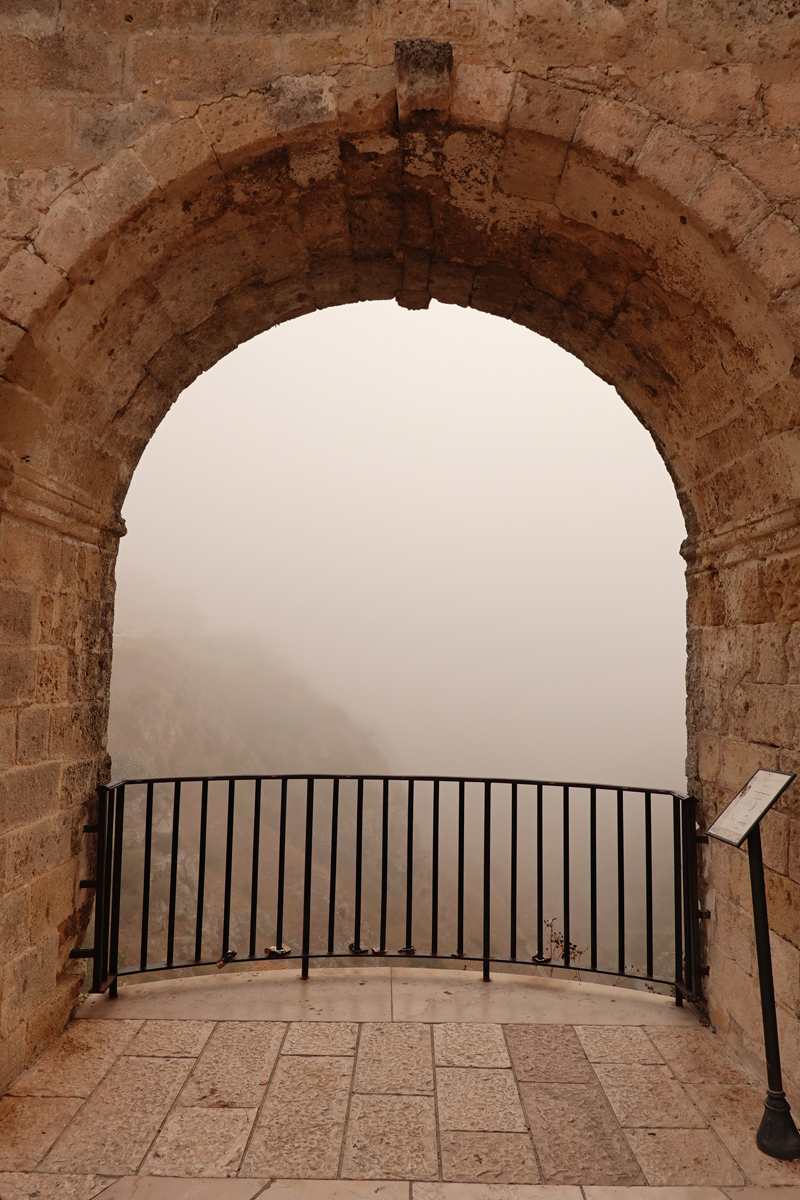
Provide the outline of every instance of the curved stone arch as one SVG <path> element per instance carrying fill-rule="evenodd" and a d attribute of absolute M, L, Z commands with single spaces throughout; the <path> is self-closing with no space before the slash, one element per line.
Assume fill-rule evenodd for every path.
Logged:
<path fill-rule="evenodd" d="M 797 743 L 791 712 L 796 663 L 787 652 L 786 628 L 800 616 L 798 559 L 797 361 L 800 233 L 779 204 L 705 138 L 636 99 L 619 100 L 588 85 L 482 63 L 475 53 L 455 62 L 444 100 L 424 104 L 391 65 L 346 64 L 335 71 L 278 76 L 269 86 L 199 104 L 193 114 L 153 125 L 63 189 L 0 272 L 0 358 L 4 402 L 0 427 L 0 486 L 5 522 L 0 561 L 11 604 L 30 640 L 9 660 L 19 753 L 7 784 L 37 828 L 13 849 L 35 885 L 39 873 L 63 868 L 62 922 L 47 944 L 47 972 L 61 972 L 49 1020 L 32 1013 L 23 1058 L 47 1041 L 75 999 L 67 955 L 85 928 L 88 910 L 75 904 L 81 864 L 79 830 L 98 771 L 103 772 L 115 556 L 122 500 L 141 452 L 170 405 L 188 382 L 248 337 L 317 307 L 378 298 L 424 308 L 431 297 L 503 315 L 555 340 L 612 383 L 651 432 L 675 482 L 690 534 L 689 775 L 710 812 L 751 762 L 792 767 Z M 736 1013 L 712 980 L 708 997 L 717 1019 L 736 1034 Z M 787 807 L 773 861 L 776 878 L 789 881 Z M 725 861 L 706 865 L 706 886 L 725 897 Z M 715 946 L 740 967 L 732 937 L 716 934 Z M 56 851 L 33 844 L 50 836 Z"/>

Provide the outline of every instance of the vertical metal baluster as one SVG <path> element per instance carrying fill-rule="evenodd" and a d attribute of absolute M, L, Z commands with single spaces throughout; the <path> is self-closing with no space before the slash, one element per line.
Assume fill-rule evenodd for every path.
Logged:
<path fill-rule="evenodd" d="M 413 873 L 414 851 L 414 797 L 415 783 L 414 779 L 408 779 L 407 806 L 407 844 L 406 867 L 406 919 L 405 944 L 400 953 L 411 954 L 415 952 L 413 944 Z"/>
<path fill-rule="evenodd" d="M 256 954 L 256 935 L 257 919 L 258 885 L 259 852 L 261 813 L 261 792 L 262 780 L 257 778 L 254 785 L 254 807 L 252 857 L 251 891 L 250 929 L 249 957 L 253 958 Z"/>
<path fill-rule="evenodd" d="M 518 785 L 513 782 L 511 794 L 511 816 L 510 881 L 510 959 L 516 959 L 517 953 L 517 916 L 518 880 Z"/>
<path fill-rule="evenodd" d="M 199 847 L 197 904 L 196 915 L 195 942 L 195 961 L 200 961 L 202 956 L 202 945 L 205 877 L 206 865 L 207 828 L 208 808 L 208 779 L 203 779 L 201 793 L 201 805 Z"/>
<path fill-rule="evenodd" d="M 432 830 L 432 880 L 431 903 L 431 955 L 435 957 L 438 951 L 438 918 L 439 896 L 439 864 L 440 798 L 439 794 L 440 782 L 437 778 L 433 783 Z"/>
<path fill-rule="evenodd" d="M 685 975 L 687 989 L 694 994 L 699 991 L 697 940 L 696 932 L 697 924 L 696 873 L 696 863 L 694 802 L 687 797 L 683 797 L 682 803 L 683 849 L 683 897 L 684 919 Z"/>
<path fill-rule="evenodd" d="M 172 965 L 174 958 L 174 941 L 179 839 L 181 781 L 177 780 L 174 784 L 172 830 L 171 848 L 167 945 L 166 962 L 168 967 Z"/>
<path fill-rule="evenodd" d="M 285 872 L 286 833 L 288 780 L 284 777 L 281 781 L 281 791 L 279 829 L 279 847 L 277 893 L 276 936 L 275 946 L 278 953 L 282 953 L 283 943 Z"/>
<path fill-rule="evenodd" d="M 235 804 L 235 779 L 228 779 L 228 793 L 224 893 L 223 923 L 221 957 L 224 958 L 229 949 L 231 896 L 232 880 L 232 868 Z"/>
<path fill-rule="evenodd" d="M 491 884 L 491 781 L 484 781 L 484 828 L 483 832 L 484 850 L 483 909 L 483 981 L 488 982 L 490 978 L 491 936 L 490 914 Z"/>
<path fill-rule="evenodd" d="M 590 932 L 591 968 L 596 971 L 598 963 L 597 936 L 597 808 L 596 787 L 591 787 L 590 792 Z"/>
<path fill-rule="evenodd" d="M 307 783 L 305 846 L 305 858 L 303 902 L 302 955 L 302 967 L 301 976 L 303 980 L 308 979 L 310 947 L 311 891 L 313 836 L 314 788 L 314 777 L 309 777 Z"/>
<path fill-rule="evenodd" d="M 356 844 L 354 922 L 354 934 L 353 941 L 350 947 L 351 952 L 357 954 L 368 953 L 360 944 L 361 928 L 362 886 L 363 866 L 363 804 L 364 782 L 363 778 L 359 778 L 357 782 Z"/>
<path fill-rule="evenodd" d="M 464 953 L 464 866 L 465 844 L 465 782 L 460 779 L 458 798 L 458 850 L 457 873 L 457 949 L 456 953 L 460 958 Z"/>
<path fill-rule="evenodd" d="M 543 906 L 543 786 L 540 782 L 537 786 L 537 806 L 536 813 L 537 835 L 537 953 L 536 957 L 540 962 L 549 961 L 544 955 L 544 929 Z"/>
<path fill-rule="evenodd" d="M 109 936 L 112 902 L 113 858 L 116 799 L 116 789 L 107 791 L 108 798 L 105 836 L 105 849 L 103 862 L 104 872 L 102 883 L 104 900 L 101 945 L 101 989 L 103 990 L 108 986 L 109 970 Z"/>
<path fill-rule="evenodd" d="M 618 934 L 618 968 L 621 975 L 625 975 L 625 899 L 624 856 L 624 828 L 623 789 L 617 789 L 617 872 Z"/>
<path fill-rule="evenodd" d="M 152 781 L 147 783 L 146 796 L 143 879 L 142 918 L 140 953 L 140 971 L 144 972 L 147 968 L 148 954 L 150 893 L 151 883 L 152 834 L 153 816 L 153 799 L 154 785 Z"/>
<path fill-rule="evenodd" d="M 336 892 L 337 872 L 338 842 L 338 821 L 340 781 L 338 777 L 333 780 L 332 793 L 330 854 L 330 879 L 328 925 L 328 954 L 333 954 L 335 946 Z"/>
<path fill-rule="evenodd" d="M 100 785 L 97 790 L 97 835 L 95 873 L 96 880 L 94 922 L 94 944 L 92 966 L 92 981 L 91 992 L 96 993 L 101 991 L 104 980 L 103 971 L 103 931 L 105 923 L 105 913 L 107 906 L 107 896 L 105 888 L 106 835 L 108 815 L 109 795 L 107 787 Z"/>
<path fill-rule="evenodd" d="M 653 938 L 653 873 L 652 850 L 652 825 L 651 794 L 648 790 L 645 794 L 644 812 L 645 818 L 645 860 L 646 938 L 646 955 L 647 959 L 646 972 L 649 977 L 653 976 L 653 961 L 654 957 Z"/>
<path fill-rule="evenodd" d="M 389 807 L 389 779 L 383 779 L 382 804 L 381 859 L 381 897 L 379 953 L 382 955 L 386 953 L 388 895 L 388 829 Z"/>
<path fill-rule="evenodd" d="M 109 974 L 111 981 L 109 988 L 109 996 L 113 998 L 117 996 L 118 950 L 119 944 L 120 908 L 124 815 L 125 784 L 116 789 L 115 806 L 115 830 L 112 895 L 110 916 L 111 920 L 110 929 Z"/>
<path fill-rule="evenodd" d="M 675 972 L 676 984 L 682 984 L 684 980 L 684 973 L 682 935 L 682 872 L 680 800 L 677 796 L 673 796 L 673 876 L 674 922 Z M 683 1006 L 683 996 L 680 987 L 676 986 L 676 1005 Z"/>
<path fill-rule="evenodd" d="M 562 846 L 563 854 L 563 900 L 564 922 L 564 967 L 570 967 L 570 943 L 571 933 L 570 910 L 570 804 L 569 787 L 565 785 L 563 789 Z"/>

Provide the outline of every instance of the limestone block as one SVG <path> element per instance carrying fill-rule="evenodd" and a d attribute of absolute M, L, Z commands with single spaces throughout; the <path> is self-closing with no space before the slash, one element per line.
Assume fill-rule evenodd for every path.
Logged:
<path fill-rule="evenodd" d="M 703 131 L 716 133 L 718 126 L 731 126 L 745 112 L 755 113 L 757 96 L 761 80 L 751 64 L 743 63 L 720 66 L 709 66 L 705 64 L 699 69 L 656 72 L 647 80 L 642 90 L 648 106 L 665 118 L 682 126 L 702 127 Z"/>
<path fill-rule="evenodd" d="M 423 0 L 415 14 L 413 28 L 409 29 L 408 12 L 404 0 L 384 0 L 380 7 L 380 32 L 384 37 L 393 41 L 407 37 L 411 32 L 416 38 L 446 41 L 461 48 L 473 45 L 478 39 L 484 13 L 483 5 L 477 0 L 451 0 L 449 7 L 430 0 Z"/>
<path fill-rule="evenodd" d="M 276 75 L 280 52 L 280 39 L 250 35 L 222 38 L 212 35 L 165 33 L 158 37 L 134 36 L 131 40 L 130 78 L 138 90 L 147 90 L 148 100 L 158 103 L 184 101 L 207 103 L 234 91 L 262 90 L 272 82 Z"/>
<path fill-rule="evenodd" d="M 4 372 L 6 366 L 25 335 L 25 330 L 21 327 L 11 323 L 7 320 L 0 320 L 0 372 Z"/>
<path fill-rule="evenodd" d="M 32 651 L 25 649 L 9 649 L 1 648 L 0 653 L 0 704 L 16 704 L 32 698 L 35 666 L 35 658 Z"/>
<path fill-rule="evenodd" d="M 776 997 L 780 1005 L 795 1016 L 800 1015 L 800 949 L 771 931 L 770 941 Z"/>
<path fill-rule="evenodd" d="M 46 936 L 48 929 L 58 928 L 71 917 L 75 907 L 76 885 L 76 865 L 74 861 L 66 861 L 32 880 L 29 888 L 31 941 L 36 943 Z"/>
<path fill-rule="evenodd" d="M 575 133 L 575 144 L 601 157 L 626 166 L 630 164 L 642 148 L 654 124 L 654 119 L 649 113 L 631 104 L 627 104 L 602 96 L 592 96 L 585 106 Z"/>
<path fill-rule="evenodd" d="M 797 196 L 800 189 L 800 148 L 792 136 L 769 136 L 741 134 L 726 139 L 723 144 L 725 155 L 748 177 L 772 199 L 786 199 Z"/>
<path fill-rule="evenodd" d="M 227 35 L 253 33 L 262 34 L 302 32 L 318 29 L 328 30 L 345 28 L 363 20 L 362 0 L 315 0 L 310 4 L 303 4 L 295 0 L 289 3 L 283 3 L 279 0 L 217 0 L 214 6 L 214 27 L 217 33 Z"/>
<path fill-rule="evenodd" d="M 62 1031 L 74 1012 L 79 996 L 85 969 L 84 963 L 72 963 L 68 974 L 58 980 L 54 992 L 29 1018 L 26 1033 L 28 1061 L 46 1049 Z"/>
<path fill-rule="evenodd" d="M 765 872 L 766 881 L 767 902 L 771 928 L 776 935 L 791 943 L 795 948 L 800 949 L 800 885 L 786 876 L 768 870 Z"/>
<path fill-rule="evenodd" d="M 195 118 L 187 118 L 150 128 L 136 143 L 134 151 L 160 188 L 166 188 L 187 177 L 200 181 L 219 171 L 219 166 L 200 121 Z"/>
<path fill-rule="evenodd" d="M 20 709 L 18 721 L 18 744 L 17 759 L 19 763 L 25 764 L 41 762 L 47 756 L 49 721 L 50 708 L 43 705 L 32 705 Z"/>
<path fill-rule="evenodd" d="M 741 563 L 725 572 L 724 587 L 727 617 L 734 622 L 740 622 L 744 624 L 758 624 L 774 620 L 774 612 L 765 591 L 765 571 L 762 563 L 749 561 Z"/>
<path fill-rule="evenodd" d="M 478 126 L 499 133 L 504 132 L 508 122 L 515 81 L 515 76 L 510 72 L 463 63 L 454 65 L 452 80 L 452 94 L 450 110 L 450 123 Z"/>
<path fill-rule="evenodd" d="M 26 1043 L 26 1028 L 24 1023 L 19 1023 L 9 1032 L 0 1038 L 0 1091 L 4 1092 L 25 1067 L 27 1050 Z M 3 981 L 3 976 L 0 976 L 0 985 Z"/>
<path fill-rule="evenodd" d="M 83 183 L 87 190 L 92 206 L 104 228 L 113 227 L 125 216 L 157 194 L 157 183 L 134 150 L 125 150 L 116 154 L 108 163 L 84 176 Z"/>
<path fill-rule="evenodd" d="M 774 213 L 760 224 L 740 245 L 743 257 L 762 280 L 774 296 L 800 283 L 800 230 L 783 216 Z"/>
<path fill-rule="evenodd" d="M 123 50 L 120 44 L 107 38 L 92 36 L 77 36 L 59 31 L 52 34 L 32 38 L 7 33 L 0 46 L 0 78 L 3 92 L 8 94 L 39 90 L 43 92 L 91 92 L 103 94 L 113 93 L 121 87 L 123 71 Z"/>
<path fill-rule="evenodd" d="M 166 29 L 186 30 L 210 27 L 212 5 L 211 0 L 138 0 L 134 7 L 126 0 L 62 0 L 59 16 L 60 24 L 68 30 L 95 31 L 99 29 L 127 34 L 141 30 L 162 31 Z"/>
<path fill-rule="evenodd" d="M 753 679 L 759 682 L 782 683 L 788 682 L 789 664 L 786 650 L 791 630 L 783 622 L 781 624 L 767 624 L 754 628 L 753 649 Z"/>
<path fill-rule="evenodd" d="M 736 246 L 769 215 L 770 203 L 762 192 L 741 172 L 726 164 L 720 164 L 701 189 L 694 205 L 695 211 L 713 232 L 724 238 L 727 245 Z"/>
<path fill-rule="evenodd" d="M 773 127 L 779 129 L 786 129 L 800 126 L 800 83 L 796 79 L 771 83 L 765 90 L 764 95 L 767 118 Z"/>
<path fill-rule="evenodd" d="M 755 947 L 752 912 L 741 909 L 717 893 L 712 937 L 714 942 L 730 957 L 735 960 L 741 969 L 751 976 L 755 973 Z"/>
<path fill-rule="evenodd" d="M 203 134 L 207 137 L 220 164 L 226 169 L 253 155 L 263 153 L 277 145 L 277 131 L 274 100 L 271 93 L 252 93 L 244 97 L 233 97 L 202 108 L 197 116 Z"/>
<path fill-rule="evenodd" d="M 12 766 L 16 759 L 16 712 L 13 708 L 5 711 L 0 711 L 0 767 Z M 3 874 L 0 870 L 0 878 Z"/>
<path fill-rule="evenodd" d="M 658 125 L 651 132 L 635 161 L 636 172 L 673 196 L 685 205 L 690 206 L 696 195 L 707 185 L 718 165 L 718 159 L 703 146 L 670 126 Z"/>
<path fill-rule="evenodd" d="M 390 65 L 376 69 L 356 64 L 349 64 L 341 67 L 335 74 L 334 98 L 337 106 L 339 128 L 344 132 L 359 130 L 389 131 L 394 115 L 396 99 L 394 68 Z"/>
<path fill-rule="evenodd" d="M 425 113 L 433 116 L 443 122 L 447 119 L 451 102 L 453 57 L 452 46 L 447 42 L 438 42 L 423 38 L 396 42 L 395 50 L 395 70 L 398 116 L 401 123 L 406 123 L 415 115 Z"/>
<path fill-rule="evenodd" d="M 39 168 L 46 171 L 69 164 L 74 144 L 74 107 L 62 99 L 30 91 L 16 93 L 3 99 L 3 109 L 0 115 L 0 163 L 11 165 L 21 161 L 29 168 Z"/>
<path fill-rule="evenodd" d="M 52 930 L 40 943 L 27 949 L 10 961 L 6 969 L 0 1009 L 0 1032 L 4 1035 L 11 1031 L 20 1020 L 26 1020 L 36 1009 L 50 1001 L 55 990 L 57 973 L 57 953 L 58 933 Z"/>
<path fill-rule="evenodd" d="M 568 143 L 574 134 L 581 114 L 587 103 L 586 95 L 581 91 L 565 88 L 520 72 L 517 77 L 512 106 L 508 120 L 509 127 L 545 135 Z"/>
<path fill-rule="evenodd" d="M 775 620 L 784 623 L 792 623 L 800 621 L 800 555 L 796 556 L 773 559 L 764 565 L 764 592 L 774 615 Z"/>
<path fill-rule="evenodd" d="M 0 316 L 26 328 L 34 317 L 48 305 L 56 305 L 67 292 L 67 285 L 61 272 L 34 253 L 30 253 L 25 249 L 21 249 L 12 255 L 5 267 L 0 272 Z"/>
<path fill-rule="evenodd" d="M 567 143 L 555 138 L 531 132 L 512 130 L 507 137 L 498 180 L 499 188 L 508 195 L 535 201 L 553 202 L 559 189 L 568 149 Z"/>
<path fill-rule="evenodd" d="M 69 814 L 61 814 L 12 829 L 8 837 L 8 852 L 6 862 L 6 882 L 19 885 L 44 872 L 68 861 L 72 853 L 73 817 Z M 58 804 L 57 784 L 49 793 L 41 792 L 40 806 L 54 810 Z M 46 764 L 41 767 L 32 767 L 19 769 L 32 772 L 51 770 L 56 764 Z"/>
<path fill-rule="evenodd" d="M 0 898 L 0 962 L 8 962 L 28 948 L 30 944 L 30 889 L 26 887 L 19 887 Z"/>
<path fill-rule="evenodd" d="M 63 649 L 39 650 L 36 656 L 36 688 L 34 698 L 37 703 L 52 704 L 66 699 L 68 688 L 68 673 L 69 667 L 67 655 Z"/>

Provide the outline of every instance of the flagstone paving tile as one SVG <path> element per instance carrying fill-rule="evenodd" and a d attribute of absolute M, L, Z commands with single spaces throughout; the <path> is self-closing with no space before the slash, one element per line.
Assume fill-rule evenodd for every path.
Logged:
<path fill-rule="evenodd" d="M 424 1023 L 366 1023 L 362 1025 L 353 1086 L 354 1092 L 365 1093 L 423 1095 L 433 1093 L 433 1070 L 430 1026 Z"/>
<path fill-rule="evenodd" d="M 675 1079 L 667 1066 L 632 1064 L 597 1064 L 595 1069 L 598 1080 L 621 1125 L 625 1127 L 662 1128 L 705 1128 L 707 1123 L 686 1092 Z"/>
<path fill-rule="evenodd" d="M 654 1200 L 654 1194 L 649 1187 L 641 1187 L 620 1188 L 614 1187 L 593 1187 L 584 1187 L 585 1200 Z M 717 1187 L 661 1187 L 656 1195 L 656 1200 L 723 1200 L 725 1193 Z M 785 1198 L 781 1192 L 781 1200 L 790 1200 L 790 1196 Z M 773 1194 L 768 1200 L 777 1200 Z"/>
<path fill-rule="evenodd" d="M 67 1175 L 58 1175 L 35 1173 L 0 1172 L 0 1198 L 6 1200 L 91 1200 L 110 1187 L 114 1182 L 113 1178 L 91 1174 Z"/>
<path fill-rule="evenodd" d="M 433 1026 L 434 1052 L 437 1066 L 446 1067 L 507 1068 L 511 1065 L 501 1025 L 480 1023 L 442 1023 Z"/>
<path fill-rule="evenodd" d="M 477 1183 L 473 1184 L 445 1183 L 416 1183 L 412 1185 L 413 1200 L 582 1200 L 581 1190 L 577 1187 L 517 1184 L 499 1185 Z"/>
<path fill-rule="evenodd" d="M 696 1084 L 687 1086 L 687 1091 L 725 1146 L 745 1173 L 751 1184 L 770 1186 L 800 1185 L 800 1161 L 786 1162 L 771 1158 L 761 1152 L 755 1144 L 755 1133 L 763 1115 L 766 1089 L 756 1085 Z"/>
<path fill-rule="evenodd" d="M 440 1130 L 488 1132 L 526 1132 L 527 1126 L 512 1072 L 508 1070 L 465 1068 L 437 1068 L 436 1079 Z"/>
<path fill-rule="evenodd" d="M 448 1181 L 496 1183 L 540 1183 L 541 1177 L 529 1133 L 486 1133 L 441 1131 L 440 1140 L 443 1178 Z"/>
<path fill-rule="evenodd" d="M 41 1164 L 41 1170 L 57 1172 L 95 1172 L 114 1175 L 130 1174 L 135 1172 L 182 1085 L 191 1066 L 191 1060 L 181 1059 L 125 1057 L 117 1062 L 92 1097 L 82 1108 Z"/>
<path fill-rule="evenodd" d="M 18 1097 L 6 1096 L 0 1099 L 0 1171 L 21 1171 L 32 1170 L 49 1149 L 84 1102 L 79 1098 L 39 1097 Z"/>
<path fill-rule="evenodd" d="M 800 1187 L 787 1186 L 782 1188 L 778 1193 L 772 1188 L 760 1186 L 729 1187 L 727 1186 L 721 1189 L 723 1194 L 733 1200 L 800 1200 Z"/>
<path fill-rule="evenodd" d="M 690 1083 L 750 1083 L 751 1079 L 739 1062 L 720 1040 L 718 1036 L 703 1028 L 685 1029 L 670 1029 L 652 1025 L 645 1030 L 679 1080 Z"/>
<path fill-rule="evenodd" d="M 506 1025 L 505 1032 L 516 1076 L 519 1081 L 565 1083 L 595 1083 L 595 1075 L 572 1025 Z"/>
<path fill-rule="evenodd" d="M 240 1173 L 249 1176 L 308 1179 L 313 1178 L 331 1179 L 337 1177 L 354 1059 L 349 1057 L 281 1056 L 255 1126 Z"/>
<path fill-rule="evenodd" d="M 286 1027 L 284 1023 L 256 1021 L 229 1021 L 218 1024 L 208 1040 L 177 1102 L 183 1107 L 258 1107 L 262 1099 L 283 1039 Z"/>
<path fill-rule="evenodd" d="M 348 1120 L 346 1141 L 341 1173 L 344 1178 L 368 1179 L 435 1180 L 439 1175 L 434 1097 L 403 1095 L 372 1095 L 353 1095 Z"/>
<path fill-rule="evenodd" d="M 358 1035 L 358 1024 L 350 1022 L 295 1022 L 290 1025 L 281 1051 L 282 1055 L 311 1055 L 344 1056 L 355 1054 Z"/>
<path fill-rule="evenodd" d="M 101 1200 L 253 1200 L 270 1181 L 266 1180 L 181 1178 L 152 1176 L 123 1177 L 102 1194 Z"/>
<path fill-rule="evenodd" d="M 713 1130 L 660 1129 L 656 1130 L 631 1129 L 626 1135 L 650 1186 L 725 1186 L 745 1183 L 744 1176 Z"/>
<path fill-rule="evenodd" d="M 664 1061 L 660 1052 L 642 1029 L 635 1026 L 576 1026 L 575 1031 L 590 1062 L 595 1063 L 625 1063 L 658 1064 Z"/>
<path fill-rule="evenodd" d="M 134 1037 L 125 1053 L 129 1055 L 179 1057 L 199 1057 L 214 1028 L 214 1022 L 207 1021 L 157 1020 L 148 1020 Z"/>
<path fill-rule="evenodd" d="M 104 1022 L 73 1021 L 61 1036 L 44 1053 L 35 1064 L 20 1077 L 9 1091 L 11 1095 L 71 1096 L 88 1097 L 108 1072 L 114 1061 L 122 1054 L 142 1024 L 141 1020 L 116 1020 Z"/>
<path fill-rule="evenodd" d="M 520 1083 L 520 1092 L 530 1124 L 533 1140 L 545 1182 L 592 1185 L 631 1185 L 644 1183 L 642 1174 L 599 1084 L 589 1084 L 547 1083 Z"/>
<path fill-rule="evenodd" d="M 409 1183 L 402 1181 L 371 1181 L 339 1180 L 333 1181 L 309 1180 L 299 1181 L 275 1180 L 271 1185 L 268 1192 L 269 1200 L 409 1200 Z M 262 1199 L 267 1200 L 267 1193 Z"/>
<path fill-rule="evenodd" d="M 140 1170 L 140 1174 L 148 1175 L 224 1177 L 234 1175 L 240 1164 L 251 1128 L 257 1114 L 257 1109 L 230 1108 L 226 1109 L 178 1108 L 170 1114 Z"/>

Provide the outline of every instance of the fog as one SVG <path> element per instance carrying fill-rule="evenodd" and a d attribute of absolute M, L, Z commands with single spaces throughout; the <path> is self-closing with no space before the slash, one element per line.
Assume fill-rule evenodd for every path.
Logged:
<path fill-rule="evenodd" d="M 427 312 L 408 312 L 391 303 L 371 303 L 306 316 L 249 341 L 186 389 L 161 425 L 135 473 L 123 512 L 128 527 L 118 562 L 118 628 L 248 635 L 368 731 L 392 771 L 575 779 L 679 789 L 684 786 L 685 590 L 679 547 L 685 532 L 675 492 L 651 439 L 615 392 L 556 346 L 497 317 L 435 304 Z M 351 755 L 338 769 L 357 770 Z"/>

